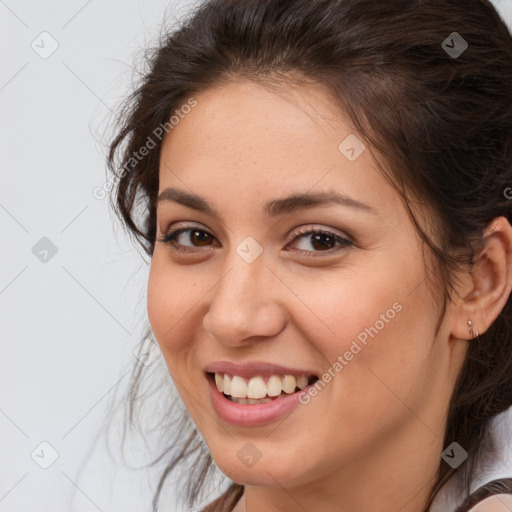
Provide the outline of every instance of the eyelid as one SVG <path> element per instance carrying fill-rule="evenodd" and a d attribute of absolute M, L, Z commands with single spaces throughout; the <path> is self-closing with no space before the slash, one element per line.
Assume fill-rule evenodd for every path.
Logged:
<path fill-rule="evenodd" d="M 164 232 L 164 235 L 178 231 L 180 229 L 193 229 L 195 228 L 199 229 L 203 229 L 208 232 L 211 232 L 206 226 L 198 222 L 186 221 L 175 221 L 170 224 Z M 172 226 L 172 229 L 169 228 Z"/>
<path fill-rule="evenodd" d="M 308 256 L 317 257 L 326 256 L 338 253 L 341 249 L 355 245 L 351 236 L 333 228 L 323 227 L 313 224 L 306 224 L 292 230 L 290 238 L 286 243 L 287 245 L 305 235 L 317 233 L 331 235 L 340 243 L 334 248 L 328 249 L 324 251 L 308 251 L 301 249 L 295 251 Z M 158 241 L 165 243 L 171 246 L 174 251 L 179 252 L 183 252 L 196 253 L 198 249 L 211 248 L 213 245 L 205 246 L 180 246 L 175 246 L 173 242 L 170 238 L 178 233 L 196 229 L 204 232 L 213 238 L 218 239 L 203 225 L 199 223 L 191 224 L 187 221 L 178 221 L 172 224 L 173 228 L 165 230 L 165 234 L 158 238 Z"/>
<path fill-rule="evenodd" d="M 318 231 L 335 234 L 349 241 L 353 242 L 352 237 L 347 233 L 328 227 L 317 227 L 320 225 L 310 224 L 306 224 L 292 230 L 289 240 L 286 243 L 293 241 L 297 235 L 301 235 L 306 234 L 312 231 Z M 198 223 L 191 225 L 189 221 L 177 221 L 171 224 L 174 228 L 170 229 L 164 230 L 163 237 L 174 233 L 181 229 L 201 229 L 213 236 L 214 236 L 204 224 Z"/>
<path fill-rule="evenodd" d="M 349 242 L 353 243 L 352 237 L 346 233 L 340 231 L 334 228 L 324 227 L 318 227 L 321 225 L 315 224 L 306 224 L 293 229 L 290 237 L 290 240 L 286 242 L 289 243 L 293 241 L 299 236 L 312 233 L 313 232 L 329 234 L 336 236 Z"/>
<path fill-rule="evenodd" d="M 160 238 L 166 238 L 180 231 L 185 230 L 191 229 L 189 230 L 197 229 L 206 232 L 212 236 L 214 236 L 208 228 L 204 225 L 200 223 L 190 223 L 193 221 L 177 221 L 169 224 L 167 228 L 163 230 L 159 230 L 162 234 Z"/>
<path fill-rule="evenodd" d="M 195 248 L 192 246 L 182 246 L 178 247 L 174 245 L 174 240 L 171 240 L 171 238 L 179 233 L 186 231 L 196 230 L 205 232 L 210 236 L 215 239 L 217 238 L 203 225 L 199 223 L 199 225 L 195 224 L 191 225 L 189 221 L 178 221 L 171 224 L 173 226 L 172 229 L 166 228 L 168 229 L 164 230 L 162 235 L 157 237 L 156 240 L 167 245 L 171 246 L 174 251 L 179 252 L 189 252 L 191 253 L 196 252 L 195 249 L 200 249 L 200 247 Z"/>

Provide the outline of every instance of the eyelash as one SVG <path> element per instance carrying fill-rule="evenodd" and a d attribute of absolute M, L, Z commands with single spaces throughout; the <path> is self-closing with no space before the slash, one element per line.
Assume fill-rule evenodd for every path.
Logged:
<path fill-rule="evenodd" d="M 292 233 L 294 237 L 289 243 L 290 243 L 303 236 L 317 234 L 330 236 L 337 242 L 340 244 L 337 249 L 334 248 L 323 251 L 312 251 L 298 250 L 302 253 L 308 257 L 319 257 L 319 254 L 325 253 L 330 255 L 343 249 L 352 246 L 353 242 L 330 231 L 317 228 L 311 228 L 307 226 L 305 227 L 296 228 Z M 187 231 L 195 230 L 213 237 L 213 235 L 206 230 L 195 227 L 185 227 L 176 229 L 159 238 L 158 241 L 170 245 L 173 251 L 180 253 L 187 253 L 196 252 L 191 248 L 184 249 L 183 246 L 176 245 L 175 239 L 180 234 Z"/>

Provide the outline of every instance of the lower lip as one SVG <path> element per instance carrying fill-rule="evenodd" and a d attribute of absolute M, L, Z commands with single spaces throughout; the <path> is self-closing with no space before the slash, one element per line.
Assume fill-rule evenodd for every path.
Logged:
<path fill-rule="evenodd" d="M 207 376 L 211 400 L 214 408 L 221 419 L 233 425 L 247 427 L 264 425 L 277 420 L 288 414 L 300 404 L 299 399 L 299 392 L 293 393 L 263 404 L 241 404 L 231 401 L 224 397 L 223 393 L 219 392 L 213 379 Z"/>

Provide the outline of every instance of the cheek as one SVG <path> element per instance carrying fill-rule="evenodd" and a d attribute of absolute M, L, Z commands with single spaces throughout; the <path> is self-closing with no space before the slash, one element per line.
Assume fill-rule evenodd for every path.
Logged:
<path fill-rule="evenodd" d="M 147 309 L 149 321 L 152 329 L 159 343 L 161 342 L 161 337 L 165 327 L 168 322 L 168 314 L 174 310 L 172 295 L 168 290 L 167 277 L 162 271 L 161 266 L 158 262 L 156 254 L 152 260 L 149 274 L 147 292 Z"/>
<path fill-rule="evenodd" d="M 155 251 L 150 268 L 147 291 L 147 309 L 150 325 L 166 359 L 169 353 L 176 354 L 187 345 L 186 331 L 184 327 L 188 315 L 192 314 L 192 310 L 199 297 L 195 298 L 195 292 L 200 293 L 190 276 L 186 272 L 172 271 L 161 256 Z"/>
<path fill-rule="evenodd" d="M 295 319 L 301 321 L 306 334 L 306 339 L 314 340 L 317 347 L 329 360 L 331 364 L 341 355 L 350 350 L 354 341 L 362 348 L 359 358 L 379 346 L 383 349 L 383 343 L 377 343 L 380 339 L 388 337 L 387 350 L 393 350 L 392 345 L 405 343 L 404 336 L 391 336 L 392 332 L 403 329 L 408 319 L 415 322 L 418 315 L 423 317 L 427 315 L 425 299 L 420 297 L 421 289 L 412 294 L 406 284 L 407 276 L 401 275 L 396 280 L 391 272 L 380 274 L 376 272 L 366 272 L 367 268 L 351 272 L 345 272 L 338 278 L 334 276 L 316 281 L 295 279 L 294 290 L 306 309 Z M 356 345 L 352 353 L 358 350 Z"/>
<path fill-rule="evenodd" d="M 197 329 L 197 312 L 194 308 L 200 298 L 205 293 L 190 273 L 172 270 L 164 258 L 156 254 L 153 258 L 149 275 L 147 293 L 147 302 L 148 316 L 152 330 L 159 345 L 166 364 L 175 386 L 196 424 L 202 425 L 201 411 L 197 409 L 197 399 L 204 391 L 204 382 L 196 380 L 194 364 L 194 347 L 193 342 Z"/>
<path fill-rule="evenodd" d="M 349 417 L 351 425 L 367 425 L 369 417 L 382 419 L 390 424 L 399 416 L 407 413 L 407 406 L 418 407 L 421 401 L 421 392 L 428 388 L 432 376 L 431 367 L 434 355 L 432 347 L 436 317 L 435 302 L 427 285 L 422 279 L 423 267 L 414 268 L 398 265 L 394 272 L 391 268 L 385 273 L 359 273 L 355 271 L 341 280 L 319 281 L 315 289 L 305 287 L 295 291 L 312 310 L 303 316 L 302 327 L 307 338 L 323 356 L 322 367 L 331 399 L 323 402 L 328 409 L 324 411 L 326 415 L 333 416 L 332 403 L 343 404 L 336 408 L 337 421 L 344 423 Z"/>

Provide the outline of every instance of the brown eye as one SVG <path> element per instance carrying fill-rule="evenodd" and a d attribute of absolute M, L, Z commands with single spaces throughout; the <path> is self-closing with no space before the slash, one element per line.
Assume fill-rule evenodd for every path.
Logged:
<path fill-rule="evenodd" d="M 190 231 L 190 233 L 189 240 L 194 243 L 195 242 L 200 246 L 204 245 L 208 245 L 212 238 L 209 233 L 208 233 L 204 231 L 193 229 L 195 230 L 184 230 L 186 231 Z"/>
<path fill-rule="evenodd" d="M 167 234 L 158 241 L 165 243 L 169 243 L 175 246 L 192 247 L 190 248 L 197 247 L 208 246 L 213 242 L 214 238 L 211 234 L 204 230 L 196 228 L 185 228 L 181 229 L 178 229 Z"/>
<path fill-rule="evenodd" d="M 293 232 L 295 236 L 292 242 L 300 252 L 308 255 L 316 256 L 318 252 L 328 252 L 333 253 L 352 245 L 351 241 L 336 234 L 328 231 L 317 229 L 310 229 L 300 228 Z"/>
<path fill-rule="evenodd" d="M 311 235 L 311 244 L 315 249 L 322 250 L 330 249 L 334 247 L 336 243 L 336 241 L 334 237 L 326 233 L 322 233 L 316 234 Z"/>

